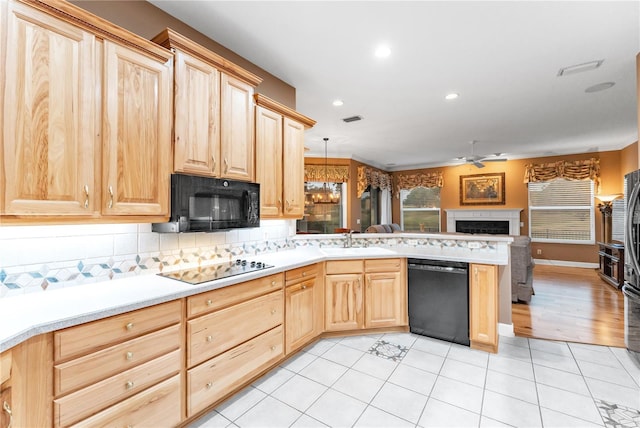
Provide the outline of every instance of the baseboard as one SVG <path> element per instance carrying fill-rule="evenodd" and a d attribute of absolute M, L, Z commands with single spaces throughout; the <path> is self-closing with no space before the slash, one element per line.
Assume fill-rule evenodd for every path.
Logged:
<path fill-rule="evenodd" d="M 595 269 L 600 267 L 598 263 L 579 262 L 571 261 L 553 260 L 543 259 L 534 259 L 535 264 L 544 265 L 561 266 L 568 267 L 591 268 Z"/>
<path fill-rule="evenodd" d="M 513 337 L 515 336 L 514 331 L 513 324 L 510 324 L 498 323 L 498 334 L 501 336 L 506 336 Z"/>

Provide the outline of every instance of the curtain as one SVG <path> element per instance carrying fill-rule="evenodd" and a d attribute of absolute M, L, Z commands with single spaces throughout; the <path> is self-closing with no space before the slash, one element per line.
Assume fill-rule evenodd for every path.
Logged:
<path fill-rule="evenodd" d="M 392 179 L 390 174 L 377 169 L 365 166 L 359 166 L 357 170 L 358 175 L 357 180 L 357 198 L 360 198 L 369 185 L 372 188 L 378 188 L 382 190 L 386 189 L 390 191 L 392 188 Z"/>
<path fill-rule="evenodd" d="M 418 187 L 425 187 L 429 188 L 438 187 L 443 188 L 443 173 L 439 171 L 437 172 L 433 172 L 427 173 L 423 172 L 409 173 L 400 173 L 395 176 L 396 186 L 396 197 L 399 198 L 401 190 L 409 190 Z"/>
<path fill-rule="evenodd" d="M 562 178 L 570 180 L 590 180 L 594 181 L 595 187 L 595 192 L 598 193 L 600 182 L 600 170 L 599 159 L 592 158 L 587 160 L 569 161 L 559 161 L 551 163 L 537 164 L 529 164 L 525 166 L 525 170 L 524 183 L 548 181 L 558 178 Z"/>
<path fill-rule="evenodd" d="M 349 181 L 349 166 L 333 165 L 327 165 L 325 170 L 325 165 L 305 165 L 304 170 L 305 177 L 304 182 L 328 182 L 341 183 Z"/>
<path fill-rule="evenodd" d="M 381 191 L 380 210 L 381 208 L 380 219 L 380 224 L 392 224 L 392 214 L 391 195 L 391 191 L 388 189 L 384 189 Z"/>

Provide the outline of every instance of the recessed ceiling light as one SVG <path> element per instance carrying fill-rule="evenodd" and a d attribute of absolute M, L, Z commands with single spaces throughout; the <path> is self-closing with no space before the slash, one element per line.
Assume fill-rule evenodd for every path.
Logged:
<path fill-rule="evenodd" d="M 586 94 L 587 93 L 592 93 L 605 90 L 610 88 L 615 85 L 615 82 L 604 82 L 589 87 L 585 89 Z"/>
<path fill-rule="evenodd" d="M 389 46 L 385 45 L 381 45 L 376 48 L 375 52 L 375 56 L 379 58 L 385 58 L 389 56 L 391 52 Z"/>
<path fill-rule="evenodd" d="M 335 100 L 334 100 L 332 104 L 334 105 L 332 106 L 342 106 L 344 104 L 342 100 L 338 99 L 337 99 Z"/>
<path fill-rule="evenodd" d="M 450 93 L 445 96 L 446 101 L 447 100 L 453 100 L 458 98 L 459 96 L 459 94 L 457 93 Z"/>

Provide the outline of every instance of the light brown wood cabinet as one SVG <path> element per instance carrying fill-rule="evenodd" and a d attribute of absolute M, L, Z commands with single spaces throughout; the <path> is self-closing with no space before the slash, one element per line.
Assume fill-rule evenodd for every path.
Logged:
<path fill-rule="evenodd" d="M 11 426 L 13 417 L 13 403 L 11 389 L 12 350 L 8 350 L 0 354 L 0 428 L 7 428 Z"/>
<path fill-rule="evenodd" d="M 371 328 L 404 326 L 408 325 L 406 297 L 407 290 L 406 281 L 406 266 L 402 268 L 405 259 L 374 259 L 368 260 L 326 261 L 325 292 L 325 330 L 329 331 L 352 330 Z"/>
<path fill-rule="evenodd" d="M 323 326 L 323 303 L 322 282 L 318 278 L 320 266 L 315 264 L 287 271 L 285 275 L 285 353 L 288 354 L 307 344 L 319 335 Z"/>
<path fill-rule="evenodd" d="M 0 186 L 6 189 L 0 201 L 0 215 L 16 218 L 52 217 L 63 220 L 76 218 L 95 219 L 121 215 L 142 216 L 164 216 L 168 214 L 169 158 L 170 154 L 173 54 L 67 2 L 26 0 L 9 0 L 6 21 L 7 31 L 0 33 L 6 40 L 0 41 L 0 45 L 6 45 L 6 56 L 0 76 L 4 78 L 2 105 L 4 174 L 0 174 Z"/>
<path fill-rule="evenodd" d="M 3 149 L 5 194 L 0 206 L 0 214 L 26 215 L 90 216 L 99 214 L 100 204 L 96 196 L 99 165 L 93 161 L 99 158 L 98 124 L 95 119 L 99 98 L 95 88 L 99 86 L 99 74 L 96 37 L 89 32 L 21 3 L 10 1 L 8 7 L 6 42 L 6 60 L 4 64 L 5 88 L 3 104 Z"/>
<path fill-rule="evenodd" d="M 223 288 L 187 298 L 187 315 L 192 318 L 187 321 L 187 417 L 191 417 L 213 405 L 243 385 L 249 380 L 281 359 L 284 355 L 284 297 L 283 293 L 284 281 L 284 274 L 276 274 L 270 276 Z"/>
<path fill-rule="evenodd" d="M 163 409 L 157 401 L 167 403 L 161 399 L 166 395 L 179 397 L 181 393 L 181 384 L 177 376 L 183 369 L 182 344 L 182 300 L 170 302 L 54 332 L 54 354 L 53 381 L 55 398 L 53 402 L 53 427 L 77 425 L 87 426 L 108 421 L 122 421 L 124 425 L 149 424 L 157 420 L 157 412 L 166 416 L 165 421 L 173 421 L 172 425 L 183 419 L 184 415 L 180 399 L 171 404 L 171 410 Z M 164 387 L 158 392 L 158 384 L 165 381 L 175 389 Z M 131 403 L 135 403 L 135 411 L 131 412 Z M 147 400 L 152 395 L 154 400 Z"/>
<path fill-rule="evenodd" d="M 496 353 L 498 348 L 498 334 L 497 330 L 498 314 L 498 266 L 493 265 L 475 264 L 470 264 L 469 296 L 470 320 L 469 318 L 471 348 L 483 350 L 489 352 Z"/>
<path fill-rule="evenodd" d="M 275 101 L 261 94 L 255 94 L 256 105 L 255 123 L 256 133 L 255 139 L 256 149 L 256 181 L 261 184 L 261 218 L 301 218 L 304 213 L 304 130 L 315 125 L 314 121 Z"/>
<path fill-rule="evenodd" d="M 166 29 L 151 40 L 175 52 L 175 68 L 174 85 L 175 89 L 174 116 L 174 171 L 193 174 L 249 181 L 254 181 L 255 177 L 254 165 L 255 161 L 254 142 L 254 103 L 253 99 L 254 87 L 260 83 L 262 79 L 170 29 Z"/>

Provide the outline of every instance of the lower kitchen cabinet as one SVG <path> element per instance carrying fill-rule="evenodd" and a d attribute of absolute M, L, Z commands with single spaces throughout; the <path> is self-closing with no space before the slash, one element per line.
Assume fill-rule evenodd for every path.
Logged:
<path fill-rule="evenodd" d="M 13 407 L 11 388 L 12 350 L 8 350 L 0 354 L 0 428 L 7 428 L 12 425 Z"/>
<path fill-rule="evenodd" d="M 319 266 L 316 264 L 288 271 L 285 274 L 285 353 L 288 354 L 308 343 L 320 334 L 322 327 L 322 320 L 323 314 L 321 309 L 323 305 L 322 292 L 322 286 L 318 284 L 318 274 Z"/>
<path fill-rule="evenodd" d="M 406 261 L 399 259 L 387 259 L 332 261 L 326 262 L 325 291 L 325 331 L 353 330 L 371 328 L 404 326 L 408 325 L 407 312 Z"/>
<path fill-rule="evenodd" d="M 498 334 L 497 330 L 498 314 L 498 266 L 493 265 L 475 264 L 470 264 L 469 297 L 469 303 L 470 315 L 469 319 L 471 348 L 483 350 L 489 352 L 496 353 L 498 348 Z"/>
<path fill-rule="evenodd" d="M 208 408 L 284 357 L 284 294 L 283 290 L 284 274 L 277 274 L 193 296 L 187 297 L 187 315 L 193 317 L 187 321 L 187 417 L 191 417 Z"/>
<path fill-rule="evenodd" d="M 53 389 L 55 396 L 53 407 L 53 427 L 75 426 L 92 426 L 125 421 L 148 424 L 156 420 L 157 411 L 143 409 L 156 406 L 156 401 L 160 400 L 155 389 L 159 384 L 180 373 L 183 365 L 182 346 L 182 300 L 169 302 L 54 332 L 54 346 Z M 172 407 L 175 417 L 166 419 L 179 422 L 183 415 L 181 400 L 176 400 Z M 160 396 L 180 393 L 179 375 L 175 393 L 162 386 Z"/>

